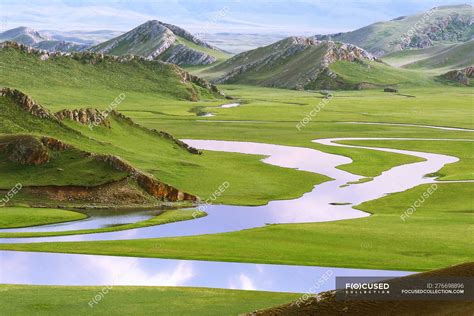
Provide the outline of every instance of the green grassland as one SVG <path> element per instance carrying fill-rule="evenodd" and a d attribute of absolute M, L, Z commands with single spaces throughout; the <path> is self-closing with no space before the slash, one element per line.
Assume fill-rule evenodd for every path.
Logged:
<path fill-rule="evenodd" d="M 401 137 L 471 139 L 471 132 L 440 130 L 416 127 L 344 124 L 352 121 L 420 124 L 472 128 L 472 89 L 467 87 L 452 87 L 431 84 L 413 87 L 404 86 L 399 94 L 385 93 L 380 89 L 363 91 L 338 91 L 325 107 L 300 131 L 295 126 L 322 100 L 323 95 L 316 91 L 296 91 L 233 85 L 222 86 L 225 92 L 238 100 L 226 101 L 209 97 L 196 102 L 154 90 L 135 89 L 125 90 L 127 98 L 117 109 L 144 126 L 167 131 L 180 138 L 252 141 L 314 148 L 352 158 L 354 163 L 339 167 L 366 177 L 373 177 L 392 167 L 420 160 L 408 156 L 362 149 L 330 147 L 312 143 L 312 139 L 334 137 Z M 37 250 L 215 260 L 417 270 L 424 270 L 469 260 L 473 255 L 466 252 L 468 241 L 463 237 L 468 233 L 470 216 L 466 210 L 473 185 L 447 183 L 442 185 L 411 220 L 403 223 L 399 216 L 425 188 L 419 187 L 371 202 L 360 207 L 375 214 L 367 218 L 326 223 L 275 225 L 235 233 L 159 240 L 164 246 L 150 252 L 149 245 L 157 240 L 109 241 L 105 242 L 2 245 L 2 249 Z M 262 204 L 272 200 L 299 196 L 327 177 L 263 164 L 258 156 L 213 152 L 205 152 L 202 156 L 193 155 L 151 132 L 131 125 L 118 117 L 110 116 L 111 128 L 98 127 L 91 131 L 85 126 L 69 121 L 61 125 L 45 120 L 40 121 L 20 113 L 4 98 L 0 98 L 1 133 L 17 133 L 52 136 L 86 151 L 118 155 L 156 178 L 186 191 L 206 197 L 226 180 L 232 185 L 217 203 L 252 205 Z M 61 77 L 64 83 L 45 80 L 33 88 L 26 78 L 18 74 L 24 62 L 37 72 L 42 66 L 26 63 L 23 56 L 14 56 L 8 72 L 13 79 L 3 75 L 1 84 L 22 88 L 51 109 L 86 107 L 96 103 L 98 108 L 105 108 L 119 90 L 108 90 L 106 83 L 100 83 L 98 89 L 89 89 L 88 77 Z M 441 169 L 438 175 L 441 180 L 472 179 L 470 147 L 466 142 L 384 142 L 359 143 L 449 154 L 460 157 L 461 161 Z M 399 83 L 425 78 L 414 70 L 403 70 L 394 80 Z M 198 106 L 217 115 L 201 122 L 192 110 Z M 243 103 L 239 107 L 224 109 L 215 106 L 236 101 Z M 360 248 L 361 242 L 372 242 L 373 249 Z M 346 72 L 359 71 L 358 78 L 365 75 L 362 70 L 351 69 Z M 423 212 L 428 218 L 415 217 Z M 374 80 L 384 76 L 382 71 Z M 80 70 L 84 65 L 75 64 Z"/>
<path fill-rule="evenodd" d="M 62 236 L 84 234 L 98 233 L 119 231 L 144 227 L 160 225 L 175 222 L 194 219 L 206 216 L 206 212 L 195 212 L 195 210 L 179 210 L 168 210 L 158 215 L 147 220 L 129 224 L 125 224 L 94 229 L 75 230 L 51 232 L 37 232 L 33 233 L 25 232 L 6 232 L 0 233 L 0 238 L 40 237 Z M 87 216 L 75 212 L 45 209 L 25 208 L 11 207 L 13 208 L 0 208 L 0 224 L 5 222 L 5 225 L 17 225 L 33 226 L 71 220 L 82 219 Z M 66 220 L 61 220 L 63 216 Z M 51 222 L 46 222 L 49 218 Z M 8 226 L 2 228 L 9 228 Z"/>
<path fill-rule="evenodd" d="M 131 125 L 128 121 L 114 115 L 109 116 L 111 128 L 100 126 L 91 130 L 86 126 L 71 121 L 61 124 L 51 120 L 41 120 L 22 111 L 4 96 L 0 101 L 0 120 L 3 133 L 16 133 L 52 136 L 85 151 L 103 154 L 113 154 L 121 157 L 140 169 L 153 175 L 158 179 L 188 192 L 207 198 L 226 180 L 232 185 L 219 200 L 220 203 L 234 204 L 247 203 L 251 205 L 264 204 L 271 200 L 296 197 L 310 190 L 314 184 L 327 180 L 328 177 L 264 164 L 259 161 L 262 157 L 224 153 L 208 152 L 202 155 L 192 155 L 171 141 L 143 128 Z M 44 185 L 48 180 L 53 182 L 51 177 L 39 178 L 34 171 L 27 175 L 28 185 Z M 63 183 L 88 184 L 87 177 L 73 181 L 81 172 L 88 174 L 89 170 L 81 170 L 77 174 L 71 171 L 71 177 L 62 179 Z M 7 171 L 5 181 L 18 175 L 18 167 Z M 241 178 L 241 169 L 255 175 L 248 178 Z M 46 166 L 30 166 L 30 171 L 35 170 L 42 171 Z M 114 173 L 107 174 L 109 180 L 114 177 Z M 253 195 L 248 195 L 248 188 L 252 189 Z M 118 172 L 117 177 L 124 176 Z M 98 170 L 100 165 L 94 167 Z M 64 170 L 70 167 L 64 166 Z"/>
<path fill-rule="evenodd" d="M 86 287 L 46 286 L 0 285 L 0 303 L 2 307 L 2 312 L 8 315 L 40 315 L 44 314 L 53 315 L 100 315 L 109 314 L 134 315 L 236 315 L 254 310 L 282 304 L 298 298 L 299 294 L 231 290 L 224 290 L 208 288 L 162 287 L 147 287 L 113 286 L 99 303 L 90 308 L 89 303 L 93 297 L 102 291 L 104 287 L 94 286 Z"/>
<path fill-rule="evenodd" d="M 97 60 L 93 58 L 83 57 L 71 58 L 62 56 L 52 57 L 46 60 L 41 60 L 39 56 L 11 48 L 0 49 L 0 86 L 5 86 L 17 88 L 28 94 L 33 94 L 40 103 L 49 106 L 46 96 L 75 107 L 75 97 L 82 99 L 82 104 L 92 108 L 100 104 L 103 109 L 108 105 L 121 93 L 126 92 L 137 98 L 144 94 L 150 94 L 154 96 L 156 101 L 166 99 L 181 99 L 188 100 L 198 96 L 212 99 L 212 94 L 207 90 L 189 82 L 183 83 L 176 66 L 152 61 L 134 60 L 127 62 L 115 62 L 110 59 Z"/>
<path fill-rule="evenodd" d="M 55 209 L 38 208 L 22 207 L 19 206 L 15 207 L 0 207 L 0 228 L 11 228 L 24 227 L 48 224 L 71 221 L 78 220 L 86 218 L 86 215 L 77 212 Z"/>

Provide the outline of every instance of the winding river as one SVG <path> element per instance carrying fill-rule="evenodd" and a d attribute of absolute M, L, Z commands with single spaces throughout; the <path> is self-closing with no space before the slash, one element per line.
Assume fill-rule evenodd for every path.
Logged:
<path fill-rule="evenodd" d="M 34 242 L 115 240 L 185 236 L 230 232 L 273 224 L 318 222 L 353 219 L 371 215 L 351 207 L 392 193 L 404 191 L 422 184 L 435 182 L 434 178 L 426 178 L 426 174 L 436 172 L 446 164 L 457 162 L 458 158 L 445 155 L 393 149 L 337 144 L 336 141 L 351 140 L 417 140 L 398 138 L 335 138 L 314 140 L 316 143 L 331 146 L 354 147 L 410 155 L 422 158 L 424 161 L 398 166 L 384 172 L 369 182 L 346 185 L 363 177 L 338 169 L 337 166 L 350 163 L 351 159 L 338 155 L 326 153 L 315 149 L 258 143 L 208 140 L 183 140 L 190 145 L 205 150 L 264 155 L 263 162 L 273 165 L 326 175 L 334 179 L 315 186 L 313 190 L 296 199 L 272 201 L 266 205 L 251 207 L 247 206 L 209 205 L 205 210 L 209 216 L 193 220 L 115 232 L 53 237 L 31 238 L 2 238 L 0 243 L 17 243 Z M 396 276 L 406 275 L 411 272 L 312 267 L 182 260 L 110 257 L 104 256 L 18 252 L 0 251 L 0 283 L 87 285 L 111 284 L 196 286 L 292 292 L 317 292 L 334 288 L 334 275 Z M 18 229 L 5 229 L 0 232 L 24 231 L 29 232 L 71 230 L 87 227 L 97 227 L 117 223 L 117 216 L 103 217 L 92 216 L 88 220 Z M 310 291 L 311 286 L 330 270 L 332 281 Z M 23 273 L 12 273 L 18 267 L 22 267 Z M 143 220 L 145 213 L 140 213 L 136 219 Z M 75 271 L 73 275 L 67 271 Z"/>

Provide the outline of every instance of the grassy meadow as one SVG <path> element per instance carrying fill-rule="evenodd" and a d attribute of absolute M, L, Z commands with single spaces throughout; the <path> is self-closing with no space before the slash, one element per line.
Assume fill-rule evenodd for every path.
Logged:
<path fill-rule="evenodd" d="M 369 73 L 357 65 L 334 64 L 332 69 L 350 83 L 370 75 L 374 83 L 387 79 L 401 87 L 400 93 L 386 93 L 379 89 L 352 91 L 335 91 L 327 104 L 300 129 L 296 127 L 325 97 L 320 91 L 298 91 L 225 84 L 219 87 L 234 100 L 220 98 L 192 84 L 182 85 L 170 68 L 156 69 L 138 65 L 90 65 L 64 59 L 42 61 L 19 54 L 2 52 L 0 56 L 0 85 L 18 88 L 52 111 L 90 107 L 106 109 L 119 94 L 125 93 L 126 98 L 116 109 L 142 126 L 136 126 L 114 115 L 109 116 L 111 128 L 100 126 L 91 130 L 86 126 L 67 120 L 60 124 L 47 120 L 39 120 L 18 110 L 8 99 L 0 97 L 0 140 L 13 134 L 54 137 L 87 152 L 116 155 L 159 180 L 206 199 L 226 180 L 231 185 L 216 202 L 237 205 L 261 205 L 273 200 L 297 198 L 318 184 L 330 179 L 326 176 L 263 164 L 261 156 L 206 151 L 201 155 L 193 155 L 169 140 L 159 137 L 143 127 L 166 131 L 181 139 L 206 139 L 260 142 L 312 148 L 352 158 L 352 162 L 338 168 L 360 175 L 362 183 L 395 166 L 420 161 L 417 157 L 364 149 L 327 146 L 314 143 L 314 139 L 342 137 L 391 137 L 436 139 L 427 141 L 400 141 L 394 140 L 344 141 L 348 144 L 395 148 L 453 155 L 461 160 L 446 166 L 434 174 L 441 181 L 435 193 L 405 221 L 400 217 L 430 186 L 424 185 L 355 206 L 373 215 L 365 218 L 318 223 L 268 225 L 264 227 L 222 234 L 172 238 L 85 242 L 0 244 L 0 250 L 36 251 L 202 260 L 416 271 L 424 271 L 473 260 L 472 239 L 467 238 L 473 234 L 472 207 L 473 183 L 450 183 L 451 180 L 474 180 L 472 169 L 472 133 L 468 131 L 443 130 L 413 126 L 357 125 L 349 122 L 378 122 L 453 127 L 474 129 L 472 117 L 474 92 L 472 88 L 442 84 L 417 69 L 399 70 L 384 79 L 384 64 Z M 286 302 L 296 298 L 298 294 L 287 294 L 190 288 L 142 287 L 119 287 L 98 306 L 92 309 L 86 304 L 100 287 L 71 287 L 0 285 L 2 309 L 8 314 L 42 314 L 123 312 L 124 303 L 131 314 L 157 313 L 166 304 L 166 314 L 185 314 L 191 305 L 195 315 L 233 315 Z M 0 188 L 6 190 L 19 179 L 29 185 L 46 185 L 56 181 L 61 185 L 94 185 L 122 179 L 125 175 L 81 156 L 75 149 L 52 156 L 50 164 L 22 169 L 3 159 L 0 165 Z M 22 204 L 14 209 L 0 209 L 0 224 L 24 226 L 75 219 L 68 211 L 42 209 L 38 212 Z M 92 231 L 63 232 L 59 234 L 72 234 L 135 228 L 191 218 L 189 211 L 175 210 L 139 223 Z M 2 233 L 0 237 L 37 236 L 42 235 Z M 239 101 L 240 106 L 226 109 L 218 106 Z M 19 193 L 17 202 L 35 203 Z M 211 112 L 214 117 L 198 117 L 196 112 Z"/>

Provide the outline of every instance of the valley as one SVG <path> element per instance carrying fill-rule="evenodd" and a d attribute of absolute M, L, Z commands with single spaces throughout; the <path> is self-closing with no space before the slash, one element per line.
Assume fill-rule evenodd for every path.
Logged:
<path fill-rule="evenodd" d="M 325 307 L 341 304 L 333 300 L 336 276 L 385 276 L 396 279 L 426 273 L 472 277 L 472 198 L 474 191 L 473 88 L 472 24 L 466 6 L 446 6 L 432 12 L 437 23 L 424 25 L 432 31 L 395 51 L 392 40 L 404 34 L 422 13 L 368 26 L 351 32 L 330 35 L 277 37 L 272 44 L 232 54 L 202 40 L 180 27 L 153 19 L 122 34 L 76 51 L 42 50 L 43 34 L 15 29 L 0 36 L 0 72 L 0 287 L 2 308 L 9 315 L 41 314 L 60 315 L 73 309 L 75 314 L 235 315 L 263 310 L 250 315 L 273 315 L 270 308 L 280 305 L 287 315 L 310 315 L 317 309 L 338 316 Z M 474 306 L 468 303 L 438 305 L 441 311 L 469 312 Z M 304 310 L 294 306 L 303 295 L 310 296 Z M 356 303 L 346 303 L 355 316 L 361 313 Z M 420 311 L 419 303 L 407 303 L 406 310 Z M 367 315 L 384 309 L 374 303 Z M 389 28 L 394 34 L 381 36 Z M 320 281 L 330 271 L 329 280 Z M 91 302 L 98 292 L 101 298 Z"/>

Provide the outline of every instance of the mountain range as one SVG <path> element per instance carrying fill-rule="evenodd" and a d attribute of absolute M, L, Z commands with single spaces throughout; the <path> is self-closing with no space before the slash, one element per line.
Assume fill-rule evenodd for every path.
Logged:
<path fill-rule="evenodd" d="M 123 34 L 111 31 L 75 32 L 36 31 L 25 27 L 20 27 L 0 33 L 0 41 L 13 41 L 51 52 L 66 52 L 87 51 L 117 56 L 134 55 L 150 60 L 158 60 L 189 68 L 192 72 L 218 83 L 242 83 L 293 89 L 340 88 L 355 88 L 399 82 L 390 78 L 403 78 L 411 82 L 410 76 L 398 68 L 426 70 L 439 75 L 454 70 L 461 70 L 474 64 L 473 46 L 474 22 L 471 5 L 436 7 L 424 13 L 401 17 L 388 21 L 375 23 L 351 32 L 305 37 L 289 37 L 267 45 L 271 41 L 279 39 L 281 35 L 275 37 L 237 34 L 233 39 L 229 32 L 200 38 L 177 26 L 155 20 L 148 21 Z M 209 39 L 237 52 L 239 44 L 248 49 L 234 56 L 204 40 Z M 252 50 L 251 46 L 262 46 Z"/>

